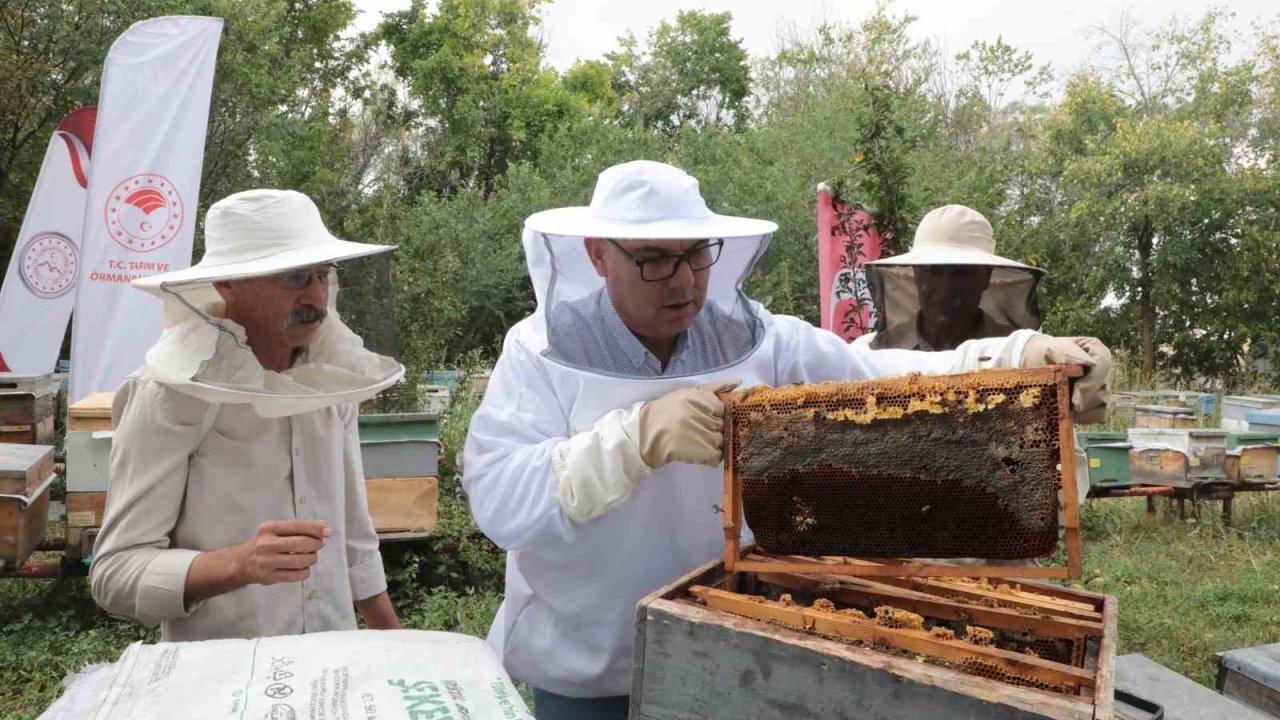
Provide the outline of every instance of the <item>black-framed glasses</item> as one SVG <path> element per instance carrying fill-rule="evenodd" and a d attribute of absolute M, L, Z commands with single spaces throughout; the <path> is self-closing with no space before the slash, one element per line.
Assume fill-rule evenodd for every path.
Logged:
<path fill-rule="evenodd" d="M 610 239 L 610 243 L 630 259 L 640 271 L 642 279 L 646 281 L 661 281 L 669 279 L 677 273 L 681 263 L 687 263 L 693 272 L 700 272 L 708 269 L 718 261 L 724 244 L 723 238 L 700 244 L 679 255 L 666 255 L 644 259 L 638 258 L 620 245 L 617 241 Z"/>
<path fill-rule="evenodd" d="M 320 265 L 286 272 L 271 276 L 280 287 L 291 290 L 301 290 L 307 288 L 311 284 L 313 277 L 324 283 L 329 284 L 336 278 L 339 268 L 336 264 L 329 263 Z"/>

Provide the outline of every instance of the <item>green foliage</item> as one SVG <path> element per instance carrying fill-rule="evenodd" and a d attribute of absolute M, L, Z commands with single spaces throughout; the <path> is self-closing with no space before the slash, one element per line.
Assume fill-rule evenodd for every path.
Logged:
<path fill-rule="evenodd" d="M 619 50 L 606 55 L 614 70 L 614 83 L 623 100 L 621 115 L 624 122 L 669 131 L 688 126 L 700 128 L 742 128 L 747 120 L 746 101 L 751 81 L 747 55 L 740 41 L 731 36 L 731 14 L 680 10 L 674 23 L 663 21 L 650 33 L 647 49 L 642 50 L 631 33 L 619 39 Z"/>
<path fill-rule="evenodd" d="M 443 0 L 433 12 L 425 0 L 416 0 L 409 9 L 388 14 L 378 33 L 390 47 L 395 73 L 407 83 L 417 103 L 423 132 L 419 140 L 427 146 L 423 162 L 425 175 L 417 188 L 448 194 L 466 188 L 478 188 L 484 197 L 491 195 L 511 162 L 534 158 L 539 138 L 569 120 L 577 107 L 573 95 L 562 86 L 558 74 L 542 65 L 542 44 L 529 32 L 537 23 L 538 0 Z"/>
<path fill-rule="evenodd" d="M 583 104 L 583 115 L 594 119 L 608 121 L 617 117 L 621 112 L 622 100 L 619 94 L 617 73 L 610 64 L 597 60 L 580 60 L 563 74 L 562 83 L 565 89 L 572 94 Z"/>
<path fill-rule="evenodd" d="M 64 581 L 0 580 L 0 657 L 5 658 L 0 664 L 0 720 L 36 718 L 61 694 L 60 680 L 68 674 L 80 671 L 88 664 L 114 661 L 128 644 L 138 641 L 155 641 L 158 634 L 134 624 L 111 619 L 93 603 L 85 579 L 73 579 Z"/>

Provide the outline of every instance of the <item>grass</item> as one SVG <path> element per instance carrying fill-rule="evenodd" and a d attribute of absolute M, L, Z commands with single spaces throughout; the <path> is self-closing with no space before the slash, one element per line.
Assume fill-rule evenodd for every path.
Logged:
<path fill-rule="evenodd" d="M 1280 497 L 1250 493 L 1235 499 L 1235 528 L 1223 527 L 1215 503 L 1205 505 L 1199 519 L 1180 520 L 1167 508 L 1148 519 L 1143 499 L 1091 500 L 1082 511 L 1085 575 L 1080 587 L 1117 596 L 1119 603 L 1120 653 L 1141 653 L 1208 686 L 1214 678 L 1213 654 L 1221 650 L 1280 641 Z M 110 618 L 93 604 L 85 580 L 55 581 L 0 580 L 0 720 L 29 720 L 36 717 L 60 694 L 60 679 L 90 663 L 112 661 L 132 641 L 155 641 L 157 634 L 128 621 Z M 446 459 L 441 472 L 440 522 L 433 537 L 421 543 L 383 547 L 391 595 L 406 627 L 485 634 L 501 600 L 504 557 L 472 524 L 451 457 Z M 469 417 L 479 400 L 472 394 L 456 395 L 441 432 L 446 449 L 461 449 Z M 1132 411 L 1117 411 L 1101 429 L 1123 430 L 1131 425 Z M 1214 418 L 1202 418 L 1202 424 L 1212 426 Z"/>
<path fill-rule="evenodd" d="M 1089 502 L 1082 515 L 1085 562 L 1083 587 L 1117 596 L 1119 611 L 1119 652 L 1143 654 L 1210 687 L 1215 675 L 1213 653 L 1233 648 L 1280 642 L 1280 498 L 1265 494 L 1252 494 L 1235 499 L 1234 528 L 1223 527 L 1217 502 L 1203 503 L 1200 519 L 1179 520 L 1170 502 L 1158 501 L 1158 517 L 1147 519 L 1144 499 L 1114 499 Z"/>
<path fill-rule="evenodd" d="M 1180 521 L 1171 509 L 1161 508 L 1157 518 L 1147 518 L 1143 499 L 1092 501 L 1084 508 L 1085 574 L 1081 587 L 1118 596 L 1121 653 L 1139 652 L 1208 686 L 1214 678 L 1213 653 L 1227 649 L 1280 641 L 1280 498 L 1260 494 L 1237 498 L 1234 528 L 1223 527 L 1216 503 L 1203 505 L 1200 520 Z M 59 693 L 59 679 L 91 662 L 111 661 L 131 642 L 155 639 L 155 634 L 129 622 L 110 618 L 95 607 L 83 580 L 32 581 L 0 580 L 0 720 L 26 720 L 36 717 Z M 455 545 L 446 561 L 419 547 L 386 550 L 393 595 L 407 627 L 443 629 L 483 636 L 500 602 L 500 584 L 466 585 L 469 573 L 495 571 L 482 543 Z M 465 557 L 469 557 L 464 584 L 440 578 Z M 465 507 L 451 506 L 444 523 L 462 522 Z"/>

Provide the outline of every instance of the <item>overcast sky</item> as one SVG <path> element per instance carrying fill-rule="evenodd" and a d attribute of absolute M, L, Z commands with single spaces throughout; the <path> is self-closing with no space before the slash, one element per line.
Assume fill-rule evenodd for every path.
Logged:
<path fill-rule="evenodd" d="M 992 40 L 1000 34 L 1008 44 L 1033 52 L 1038 63 L 1051 62 L 1059 76 L 1086 64 L 1097 43 L 1088 32 L 1090 25 L 1115 23 L 1123 8 L 1143 23 L 1157 23 L 1172 16 L 1198 17 L 1211 5 L 1236 13 L 1232 26 L 1246 32 L 1253 22 L 1280 18 L 1280 4 L 1275 0 L 1230 0 L 1210 4 L 1193 0 L 923 0 L 899 0 L 892 6 L 896 14 L 905 10 L 917 16 L 916 35 L 940 43 L 953 53 L 963 50 L 976 40 Z M 563 70 L 579 59 L 596 59 L 615 48 L 616 38 L 631 29 L 642 40 L 662 19 L 673 18 L 681 10 L 732 11 L 734 32 L 753 56 L 770 55 L 776 47 L 779 28 L 795 26 L 808 30 L 824 20 L 855 22 L 873 10 L 876 0 L 555 0 L 543 8 L 543 35 L 551 64 Z M 361 13 L 358 23 L 363 30 L 375 26 L 383 12 L 409 6 L 409 0 L 354 0 Z"/>

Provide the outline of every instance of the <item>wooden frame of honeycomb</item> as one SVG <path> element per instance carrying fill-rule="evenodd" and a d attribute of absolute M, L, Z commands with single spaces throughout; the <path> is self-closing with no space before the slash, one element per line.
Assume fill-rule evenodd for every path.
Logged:
<path fill-rule="evenodd" d="M 755 655 L 777 663 L 802 661 L 789 648 L 817 653 L 808 669 L 792 666 L 791 673 L 843 676 L 835 667 L 848 662 L 899 676 L 899 681 L 883 683 L 895 693 L 878 704 L 874 698 L 848 702 L 888 707 L 901 702 L 905 718 L 917 704 L 903 699 L 931 684 L 1001 705 L 1034 709 L 1033 716 L 1065 720 L 1111 720 L 1114 695 L 1117 606 L 1113 597 L 1026 580 L 914 577 L 859 578 L 833 574 L 796 574 L 785 571 L 729 571 L 719 560 L 696 570 L 639 602 L 637 636 L 653 642 L 660 636 L 677 639 L 708 666 L 678 668 L 678 676 L 700 675 L 693 688 L 709 683 L 740 684 L 737 666 L 722 670 L 725 648 L 754 646 Z M 637 688 L 652 679 L 663 680 L 670 660 L 666 652 L 645 652 L 637 653 Z M 741 561 L 765 562 L 753 546 L 743 548 Z M 742 638 L 729 639 L 703 630 L 716 625 Z M 817 699 L 809 710 L 832 710 Z"/>
<path fill-rule="evenodd" d="M 1081 578 L 1082 572 L 1078 499 L 1075 473 L 1074 436 L 1070 410 L 1070 380 L 1083 374 L 1079 366 L 1058 366 L 1034 369 L 992 370 L 945 376 L 910 375 L 862 382 L 752 389 L 726 395 L 724 501 L 725 567 L 730 570 L 884 577 Z M 740 430 L 733 419 L 738 412 L 765 416 L 779 406 L 789 407 L 796 423 L 815 422 L 815 405 L 823 405 L 821 421 L 869 425 L 907 421 L 915 414 L 1006 412 L 1040 402 L 1043 387 L 1056 389 L 1056 449 L 1058 456 L 1057 488 L 1067 560 L 1066 567 L 1013 566 L 1000 564 L 956 565 L 885 558 L 873 561 L 841 556 L 804 556 L 758 552 L 753 559 L 740 558 L 743 517 L 743 473 L 736 465 L 735 440 Z M 832 397 L 857 398 L 846 407 L 830 410 Z M 1033 387 L 1012 396 L 998 390 L 1012 387 Z M 807 529 L 814 520 L 806 514 L 797 530 Z M 879 405 L 876 397 L 893 397 L 894 405 Z M 797 508 L 810 507 L 794 497 Z"/>

